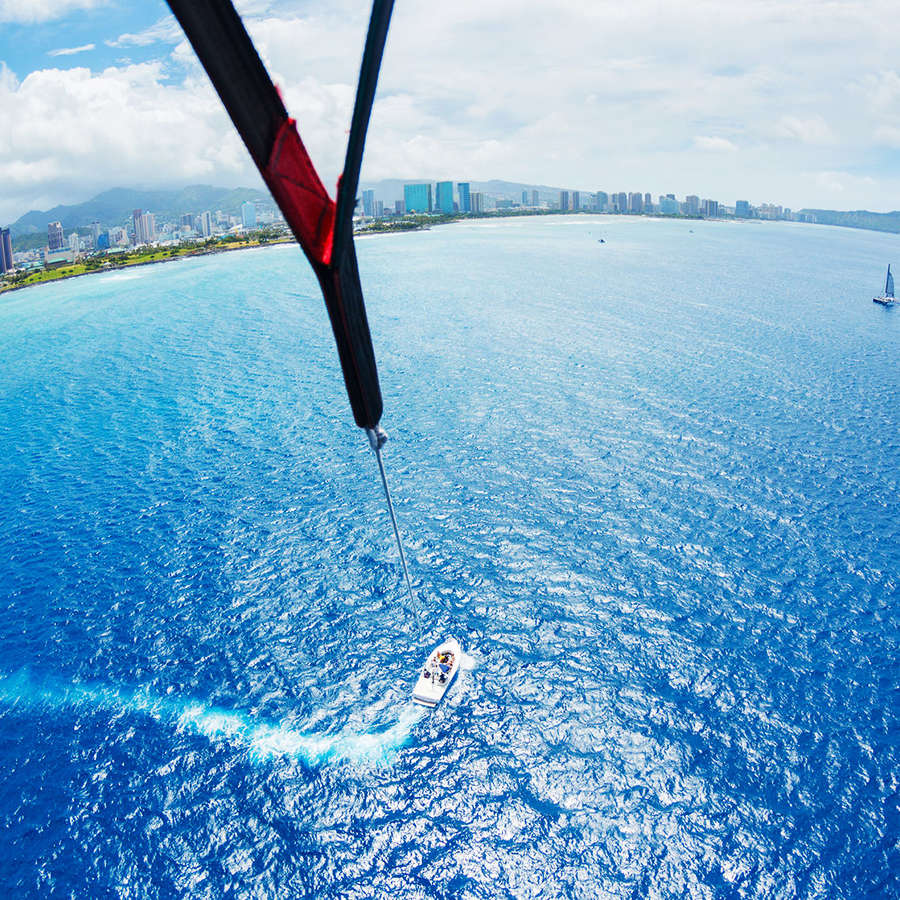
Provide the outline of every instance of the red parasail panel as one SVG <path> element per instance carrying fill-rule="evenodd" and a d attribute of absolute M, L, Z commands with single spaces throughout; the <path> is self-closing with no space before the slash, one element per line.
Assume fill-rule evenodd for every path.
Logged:
<path fill-rule="evenodd" d="M 268 163 L 261 173 L 289 224 L 311 260 L 326 267 L 330 264 L 332 255 L 336 206 L 321 181 L 297 131 L 294 118 L 286 118 L 279 128 Z"/>

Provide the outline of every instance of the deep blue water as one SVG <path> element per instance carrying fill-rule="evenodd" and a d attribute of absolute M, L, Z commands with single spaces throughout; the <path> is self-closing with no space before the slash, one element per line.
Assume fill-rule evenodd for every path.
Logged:
<path fill-rule="evenodd" d="M 897 237 L 826 227 L 570 217 L 474 223 L 358 241 L 385 401 L 386 459 L 419 599 L 413 610 L 404 589 L 374 461 L 349 412 L 323 305 L 300 251 L 287 246 L 173 263 L 20 291 L 0 298 L 0 878 L 10 897 L 392 897 L 396 898 L 897 897 L 900 866 L 900 690 L 898 643 L 900 310 L 873 305 L 887 262 L 900 263 Z M 438 711 L 418 714 L 407 702 L 424 646 L 454 633 L 474 660 Z"/>

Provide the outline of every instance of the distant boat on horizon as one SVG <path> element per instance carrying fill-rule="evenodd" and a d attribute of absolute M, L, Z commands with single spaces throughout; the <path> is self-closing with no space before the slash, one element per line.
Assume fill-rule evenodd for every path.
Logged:
<path fill-rule="evenodd" d="M 888 267 L 883 295 L 873 298 L 873 302 L 888 306 L 894 305 L 895 301 L 894 292 L 894 282 L 889 263 Z"/>

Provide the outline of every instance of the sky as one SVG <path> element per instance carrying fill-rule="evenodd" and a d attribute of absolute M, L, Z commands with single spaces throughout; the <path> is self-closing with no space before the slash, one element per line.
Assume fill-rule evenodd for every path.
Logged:
<path fill-rule="evenodd" d="M 451 3 L 397 0 L 362 171 L 363 181 L 386 178 L 478 181 L 496 178 L 579 190 L 695 194 L 732 205 L 738 199 L 803 207 L 889 211 L 900 208 L 900 57 L 896 36 L 897 0 L 679 0 L 678 4 L 652 0 L 455 0 Z M 173 187 L 197 183 L 261 186 L 250 159 L 165 3 L 152 0 L 0 0 L 0 225 L 30 210 L 83 201 L 110 187 Z M 367 0 L 238 0 L 237 5 L 327 185 L 334 186 L 342 162 L 368 14 Z"/>

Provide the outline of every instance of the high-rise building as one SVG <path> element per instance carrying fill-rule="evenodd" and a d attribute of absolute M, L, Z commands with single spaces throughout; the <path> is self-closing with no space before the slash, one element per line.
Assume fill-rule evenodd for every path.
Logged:
<path fill-rule="evenodd" d="M 581 209 L 581 199 L 579 191 L 573 191 L 571 201 L 571 209 L 575 211 Z"/>
<path fill-rule="evenodd" d="M 527 190 L 523 190 L 521 197 L 521 206 L 525 207 L 529 206 L 529 194 Z"/>
<path fill-rule="evenodd" d="M 472 212 L 470 196 L 470 183 L 457 183 L 459 202 L 459 211 L 463 213 Z"/>
<path fill-rule="evenodd" d="M 567 211 L 570 207 L 570 200 L 569 191 L 560 191 L 559 200 L 559 207 L 561 211 Z"/>
<path fill-rule="evenodd" d="M 710 218 L 717 218 L 719 214 L 719 205 L 717 201 L 708 199 L 704 199 L 702 208 L 704 216 Z"/>
<path fill-rule="evenodd" d="M 672 197 L 667 195 L 659 197 L 659 212 L 663 215 L 678 215 L 680 211 L 679 203 Z"/>
<path fill-rule="evenodd" d="M 48 248 L 51 252 L 64 249 L 65 243 L 64 232 L 60 221 L 48 223 Z"/>
<path fill-rule="evenodd" d="M 597 191 L 594 195 L 594 207 L 595 211 L 602 212 L 607 209 L 609 201 L 609 197 L 606 191 Z"/>
<path fill-rule="evenodd" d="M 531 190 L 531 206 L 535 208 L 540 208 L 540 198 L 538 190 Z"/>
<path fill-rule="evenodd" d="M 700 203 L 699 198 L 695 195 L 689 195 L 685 197 L 684 208 L 685 214 L 690 215 L 698 215 L 700 210 Z"/>
<path fill-rule="evenodd" d="M 751 208 L 749 202 L 745 200 L 737 200 L 735 207 L 735 216 L 739 218 L 751 218 Z"/>
<path fill-rule="evenodd" d="M 192 214 L 183 214 L 180 218 L 179 223 L 182 229 L 189 229 L 193 230 L 195 228 L 194 215 Z"/>
<path fill-rule="evenodd" d="M 437 182 L 436 201 L 436 206 L 438 211 L 449 214 L 453 214 L 453 184 L 451 181 Z"/>
<path fill-rule="evenodd" d="M 396 200 L 394 204 L 395 210 L 395 214 L 400 215 L 404 214 L 405 210 L 404 205 L 404 201 L 400 200 Z"/>
<path fill-rule="evenodd" d="M 638 214 L 643 211 L 643 198 L 641 192 L 631 192 L 628 196 L 628 211 L 632 213 Z"/>
<path fill-rule="evenodd" d="M 204 237 L 210 237 L 212 233 L 212 216 L 210 211 L 204 211 L 199 218 L 199 228 L 200 234 Z"/>
<path fill-rule="evenodd" d="M 156 237 L 156 233 L 155 218 L 153 214 L 139 209 L 134 209 L 133 215 L 134 241 L 135 245 L 146 244 L 155 241 Z"/>
<path fill-rule="evenodd" d="M 374 190 L 364 190 L 362 193 L 362 197 L 363 215 L 368 218 L 371 218 L 375 216 L 375 203 Z"/>
<path fill-rule="evenodd" d="M 140 218 L 142 239 L 142 243 L 150 243 L 156 240 L 157 236 L 155 220 L 155 215 L 149 212 L 144 212 Z"/>
<path fill-rule="evenodd" d="M 470 211 L 473 213 L 484 213 L 484 194 L 480 192 L 472 192 L 469 194 L 470 206 Z"/>
<path fill-rule="evenodd" d="M 11 270 L 14 266 L 10 230 L 9 228 L 0 229 L 0 274 L 3 274 Z"/>
<path fill-rule="evenodd" d="M 644 194 L 643 202 L 644 212 L 653 212 L 653 205 L 652 198 L 651 194 L 648 192 Z"/>
<path fill-rule="evenodd" d="M 375 203 L 374 213 L 376 218 L 382 218 L 384 214 L 384 203 L 380 200 L 376 200 Z"/>
<path fill-rule="evenodd" d="M 97 248 L 99 239 L 101 232 L 101 227 L 99 222 L 96 221 L 91 223 L 91 234 L 92 244 L 93 248 Z"/>
<path fill-rule="evenodd" d="M 77 232 L 72 232 L 69 237 L 69 249 L 75 255 L 79 254 L 81 247 L 81 243 L 80 238 Z"/>
<path fill-rule="evenodd" d="M 419 184 L 404 184 L 404 202 L 407 213 L 431 213 L 433 209 L 432 192 L 432 187 L 431 183 L 423 183 Z"/>
<path fill-rule="evenodd" d="M 109 234 L 110 246 L 126 246 L 128 242 L 128 234 L 125 228 L 118 226 L 114 226 L 109 229 Z"/>
<path fill-rule="evenodd" d="M 617 211 L 620 213 L 626 213 L 628 210 L 628 196 L 626 192 L 618 192 L 616 195 L 616 199 Z"/>
<path fill-rule="evenodd" d="M 241 221 L 243 229 L 252 229 L 257 227 L 257 218 L 256 205 L 251 201 L 246 201 L 241 206 Z"/>

